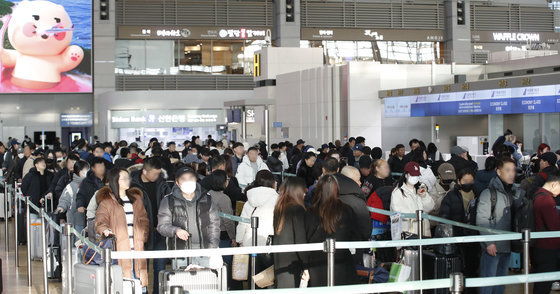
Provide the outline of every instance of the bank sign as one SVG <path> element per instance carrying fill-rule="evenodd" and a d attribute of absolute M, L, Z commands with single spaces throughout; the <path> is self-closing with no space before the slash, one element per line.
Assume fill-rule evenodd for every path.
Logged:
<path fill-rule="evenodd" d="M 110 112 L 111 128 L 115 129 L 120 128 L 139 128 L 143 127 L 147 128 L 166 127 L 213 127 L 219 124 L 224 124 L 223 110 L 211 109 L 200 109 L 196 110 L 157 110 L 135 111 L 125 111 L 115 110 Z"/>

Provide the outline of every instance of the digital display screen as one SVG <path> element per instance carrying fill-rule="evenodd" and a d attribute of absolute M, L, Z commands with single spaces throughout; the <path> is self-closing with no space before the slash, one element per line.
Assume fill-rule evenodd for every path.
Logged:
<path fill-rule="evenodd" d="M 92 0 L 29 0 L 25 1 L 5 0 L 0 0 L 0 11 L 2 26 L 0 42 L 2 48 L 0 62 L 0 93 L 92 93 Z"/>
<path fill-rule="evenodd" d="M 412 117 L 435 116 L 476 115 L 502 114 L 541 113 L 560 112 L 560 85 L 548 85 L 546 86 L 540 86 L 516 88 L 472 91 L 411 96 L 393 97 L 385 98 L 385 117 Z"/>

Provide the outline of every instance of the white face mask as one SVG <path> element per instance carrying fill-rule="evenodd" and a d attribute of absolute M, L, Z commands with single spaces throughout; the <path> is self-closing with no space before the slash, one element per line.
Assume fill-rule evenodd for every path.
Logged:
<path fill-rule="evenodd" d="M 18 156 L 21 160 L 24 156 L 24 154 L 23 153 L 19 153 Z"/>
<path fill-rule="evenodd" d="M 421 177 L 417 176 L 411 176 L 409 175 L 407 179 L 407 182 L 411 185 L 415 185 L 419 182 L 419 178 Z"/>
<path fill-rule="evenodd" d="M 195 192 L 196 188 L 197 187 L 196 182 L 190 181 L 185 181 L 187 182 L 183 182 L 180 187 L 181 191 L 186 194 L 190 194 L 194 192 Z"/>

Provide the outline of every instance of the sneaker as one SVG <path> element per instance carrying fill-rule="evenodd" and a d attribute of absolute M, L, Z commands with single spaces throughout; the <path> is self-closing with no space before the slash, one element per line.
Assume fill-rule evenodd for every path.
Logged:
<path fill-rule="evenodd" d="M 551 290 L 554 291 L 559 291 L 560 289 L 560 282 L 556 281 L 558 282 L 554 282 L 552 285 Z"/>

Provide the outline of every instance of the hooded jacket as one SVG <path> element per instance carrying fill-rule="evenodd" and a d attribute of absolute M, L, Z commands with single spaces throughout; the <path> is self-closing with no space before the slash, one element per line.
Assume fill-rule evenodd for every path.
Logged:
<path fill-rule="evenodd" d="M 414 187 L 410 187 L 406 184 L 403 184 L 400 188 L 398 187 L 395 188 L 392 193 L 391 198 L 390 210 L 395 212 L 406 213 L 416 213 L 417 210 L 423 210 L 424 213 L 430 213 L 433 209 L 435 205 L 433 199 L 427 192 L 422 196 L 416 192 Z M 410 231 L 411 222 L 407 221 L 403 221 L 402 226 L 403 232 Z M 429 227 L 429 221 L 426 219 L 424 219 L 425 225 Z"/>
<path fill-rule="evenodd" d="M 251 183 L 255 180 L 256 174 L 253 170 L 251 163 L 247 155 L 245 155 L 242 162 L 238 167 L 236 177 L 240 185 L 247 185 Z M 257 162 L 256 160 L 257 168 L 257 172 L 263 170 L 269 170 L 267 166 L 261 158 L 257 156 Z"/>
<path fill-rule="evenodd" d="M 104 231 L 109 230 L 116 236 L 116 251 L 131 251 L 128 230 L 128 226 L 124 209 L 116 200 L 114 195 L 109 187 L 105 187 L 99 190 L 96 197 L 99 204 L 96 215 L 95 230 L 98 234 L 103 234 Z M 133 206 L 133 237 L 134 251 L 144 251 L 144 242 L 147 242 L 149 233 L 149 222 L 142 201 L 142 193 L 139 189 L 131 188 L 126 191 L 126 194 L 129 198 Z M 136 275 L 140 278 L 142 286 L 147 286 L 148 282 L 147 263 L 146 259 L 134 259 L 134 268 Z M 131 279 L 132 277 L 133 262 L 129 259 L 119 259 L 118 264 L 122 267 L 123 273 L 123 277 Z"/>
<path fill-rule="evenodd" d="M 77 175 L 74 175 L 72 180 L 64 189 L 59 200 L 58 207 L 62 209 L 66 212 L 67 220 L 70 223 L 74 224 L 74 216 L 77 209 L 76 204 L 76 200 L 78 192 L 80 185 L 84 178 Z"/>
<path fill-rule="evenodd" d="M 511 231 L 512 227 L 512 210 L 519 206 L 525 194 L 524 191 L 512 185 L 510 192 L 506 192 L 506 189 L 499 177 L 495 177 L 490 181 L 488 189 L 484 190 L 479 197 L 479 202 L 477 208 L 476 221 L 476 225 L 482 227 L 507 231 Z M 490 244 L 495 244 L 498 253 L 510 253 L 510 241 L 497 241 L 495 242 L 481 242 L 482 249 L 485 250 Z M 491 220 L 491 194 L 490 189 L 494 189 L 496 192 L 497 199 L 494 211 L 494 218 Z M 480 232 L 481 235 L 490 233 L 484 232 Z"/>
<path fill-rule="evenodd" d="M 257 246 L 266 245 L 266 240 L 269 235 L 274 235 L 273 222 L 274 208 L 278 198 L 278 193 L 273 188 L 263 187 L 256 187 L 247 191 L 247 195 L 248 201 L 244 204 L 241 217 L 248 218 L 255 216 L 259 218 L 259 226 L 257 232 Z M 236 241 L 244 246 L 252 246 L 252 233 L 250 224 L 242 223 L 237 224 Z"/>
<path fill-rule="evenodd" d="M 201 185 L 197 184 L 194 198 L 190 202 L 184 198 L 180 189 L 176 184 L 170 193 L 161 201 L 158 213 L 158 222 L 157 231 L 164 237 L 168 237 L 168 248 L 173 248 L 176 240 L 178 249 L 188 249 L 187 245 L 185 241 L 176 238 L 176 232 L 180 229 L 186 230 L 191 234 L 198 234 L 190 240 L 197 240 L 200 242 L 193 242 L 191 248 L 218 248 L 220 239 L 220 220 L 217 207 L 213 202 L 211 196 L 206 192 L 202 191 Z M 169 206 L 172 201 L 173 207 Z M 192 212 L 195 212 L 194 216 Z"/>
<path fill-rule="evenodd" d="M 367 199 L 365 195 L 358 185 L 353 180 L 346 176 L 341 174 L 336 174 L 335 176 L 338 182 L 340 199 L 343 203 L 347 204 L 352 210 L 356 216 L 356 228 L 361 240 L 367 240 L 371 236 L 372 228 L 372 222 L 370 218 L 370 213 L 367 207 Z"/>
<path fill-rule="evenodd" d="M 95 192 L 100 189 L 103 185 L 102 181 L 96 177 L 94 173 L 90 170 L 85 178 L 82 182 L 79 190 L 77 195 L 76 204 L 76 208 L 82 207 L 87 208 L 88 205 Z"/>

